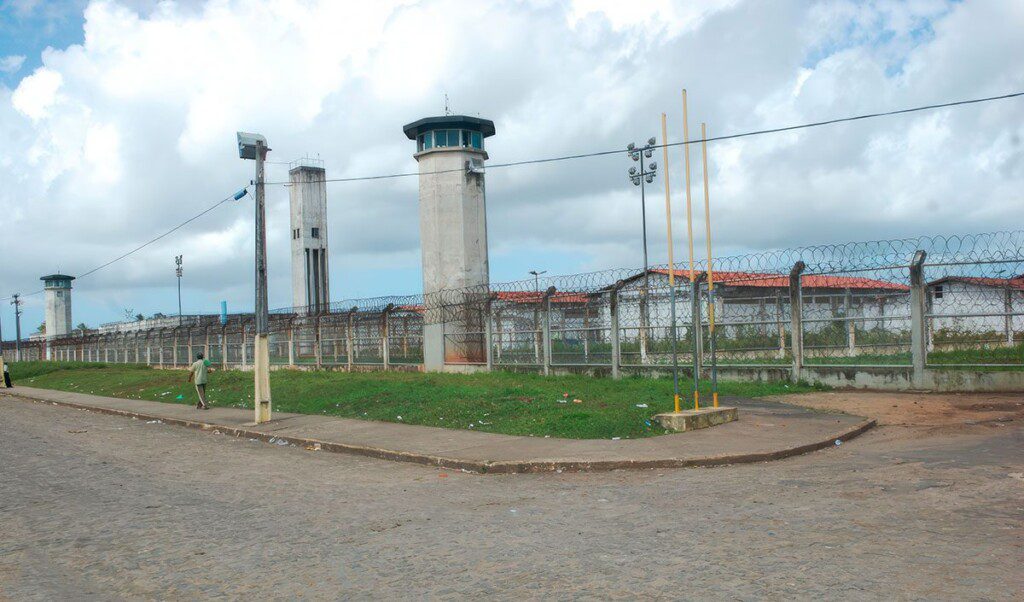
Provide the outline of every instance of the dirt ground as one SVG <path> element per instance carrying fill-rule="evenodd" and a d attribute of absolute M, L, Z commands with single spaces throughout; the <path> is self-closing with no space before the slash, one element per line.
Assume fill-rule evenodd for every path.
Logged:
<path fill-rule="evenodd" d="M 824 410 L 838 411 L 875 418 L 880 426 L 901 426 L 931 429 L 956 430 L 981 425 L 1005 425 L 1024 422 L 1024 393 L 984 393 L 964 394 L 942 393 L 904 393 L 848 390 L 842 391 L 771 397 L 767 399 Z"/>

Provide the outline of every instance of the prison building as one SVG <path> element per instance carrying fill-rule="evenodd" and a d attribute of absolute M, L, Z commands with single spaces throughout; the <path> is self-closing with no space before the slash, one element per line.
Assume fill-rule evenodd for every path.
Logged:
<path fill-rule="evenodd" d="M 929 339 L 930 347 L 1001 343 L 1012 346 L 1024 340 L 1024 274 L 1008 278 L 961 276 L 947 276 L 928 283 L 927 307 Z"/>

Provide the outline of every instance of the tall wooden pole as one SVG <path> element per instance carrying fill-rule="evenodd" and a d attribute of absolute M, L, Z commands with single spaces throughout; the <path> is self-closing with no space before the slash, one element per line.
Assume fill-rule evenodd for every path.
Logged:
<path fill-rule="evenodd" d="M 667 121 L 666 114 L 662 112 L 661 117 L 664 185 L 666 213 L 668 261 L 668 267 L 670 290 L 671 318 L 671 336 L 674 392 L 674 412 L 681 412 L 680 401 L 678 371 L 677 333 L 675 271 L 673 248 L 672 221 L 667 136 Z"/>
<path fill-rule="evenodd" d="M 706 227 L 707 265 L 709 316 L 709 330 L 711 361 L 711 376 L 713 407 L 718 408 L 717 371 L 715 321 L 715 299 L 712 252 L 711 222 L 709 196 L 707 152 L 707 129 L 706 124 L 702 122 L 701 127 L 702 140 L 701 138 L 703 173 L 705 221 Z"/>
<path fill-rule="evenodd" d="M 691 294 L 691 313 L 695 316 L 700 302 L 696 297 L 698 292 L 695 285 L 693 233 L 692 218 L 691 182 L 688 122 L 687 91 L 683 88 L 682 92 L 683 114 L 683 134 L 685 165 L 686 202 L 689 256 L 689 275 Z M 694 409 L 699 411 L 699 349 L 698 345 L 699 333 L 693 330 L 700 327 L 700 320 L 693 320 L 691 327 L 691 335 L 693 350 L 693 395 Z"/>

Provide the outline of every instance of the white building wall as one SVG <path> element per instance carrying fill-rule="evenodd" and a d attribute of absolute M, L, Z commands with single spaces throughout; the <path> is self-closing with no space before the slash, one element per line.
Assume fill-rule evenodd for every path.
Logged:
<path fill-rule="evenodd" d="M 48 337 L 66 335 L 72 330 L 71 288 L 46 288 L 45 293 L 45 317 L 46 333 Z"/>
<path fill-rule="evenodd" d="M 292 304 L 297 307 L 326 308 L 330 302 L 329 279 L 329 251 L 328 240 L 326 174 L 324 168 L 301 165 L 290 170 L 290 208 L 292 276 Z"/>

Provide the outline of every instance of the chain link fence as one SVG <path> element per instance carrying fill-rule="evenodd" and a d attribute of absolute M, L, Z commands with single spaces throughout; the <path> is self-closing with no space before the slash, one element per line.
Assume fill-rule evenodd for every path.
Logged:
<path fill-rule="evenodd" d="M 621 373 L 663 372 L 675 357 L 684 369 L 710 365 L 710 339 L 714 335 L 717 366 L 733 370 L 829 368 L 1024 370 L 1024 230 L 964 236 L 939 236 L 795 248 L 716 258 L 709 271 L 707 261 L 696 261 L 692 275 L 688 265 L 673 265 L 674 287 L 667 264 L 643 270 L 618 269 L 532 279 L 417 295 L 338 301 L 319 314 L 307 308 L 285 308 L 271 312 L 271 360 L 275 365 L 349 368 L 420 369 L 432 348 L 447 366 L 534 370 L 546 373 L 557 370 Z M 68 360 L 144 363 L 163 366 L 185 366 L 200 349 L 215 363 L 246 368 L 252 363 L 253 316 L 233 315 L 222 324 L 219 316 L 194 316 L 181 326 L 132 331 L 130 323 L 49 340 L 23 344 L 23 356 Z M 12 360 L 11 343 L 5 343 L 5 357 Z M 712 333 L 710 304 L 714 303 L 715 328 Z"/>

